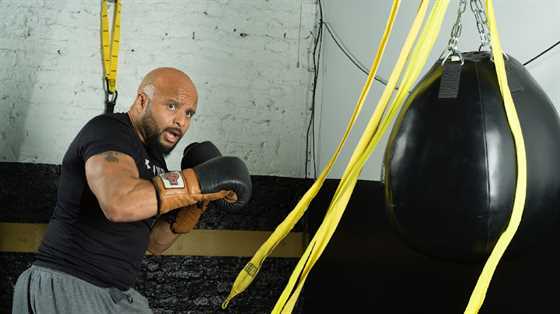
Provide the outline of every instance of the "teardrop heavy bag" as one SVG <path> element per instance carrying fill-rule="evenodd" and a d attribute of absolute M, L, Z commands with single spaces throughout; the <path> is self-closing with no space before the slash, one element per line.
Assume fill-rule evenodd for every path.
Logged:
<path fill-rule="evenodd" d="M 516 177 L 516 159 L 513 139 L 506 116 L 494 66 L 489 53 L 485 52 L 463 53 L 464 63 L 447 61 L 443 67 L 439 60 L 412 91 L 397 119 L 385 151 L 385 191 L 388 215 L 397 232 L 409 246 L 427 255 L 462 261 L 478 261 L 488 256 L 509 221 L 513 205 Z M 515 58 L 509 57 L 505 60 L 509 84 L 521 124 L 527 152 L 527 196 L 521 224 L 506 253 L 506 258 L 525 253 L 528 249 L 557 234 L 560 202 L 560 122 L 553 104 L 526 69 Z"/>

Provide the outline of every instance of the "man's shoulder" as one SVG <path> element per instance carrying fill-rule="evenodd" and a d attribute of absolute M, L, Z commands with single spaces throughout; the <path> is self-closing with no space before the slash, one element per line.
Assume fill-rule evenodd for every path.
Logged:
<path fill-rule="evenodd" d="M 134 157 L 140 154 L 139 148 L 141 147 L 131 123 L 126 113 L 114 113 L 110 114 L 103 114 L 93 117 L 85 124 L 72 144 L 85 160 L 90 157 L 101 152 L 112 150 L 124 153 Z"/>
<path fill-rule="evenodd" d="M 129 142 L 135 137 L 134 129 L 126 113 L 113 113 L 109 114 L 101 114 L 90 119 L 82 128 L 79 133 L 78 138 L 80 142 L 85 143 L 102 139 L 103 141 L 122 142 L 122 141 Z"/>
<path fill-rule="evenodd" d="M 87 128 L 94 127 L 109 127 L 113 126 L 118 128 L 123 127 L 129 128 L 132 126 L 128 117 L 127 113 L 107 113 L 105 114 L 101 114 L 96 116 L 91 119 L 85 124 L 84 128 L 89 127 Z"/>

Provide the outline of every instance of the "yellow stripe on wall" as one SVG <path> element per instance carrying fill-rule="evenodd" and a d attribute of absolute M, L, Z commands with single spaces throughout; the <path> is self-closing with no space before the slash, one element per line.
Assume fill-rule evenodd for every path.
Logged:
<path fill-rule="evenodd" d="M 176 241 L 163 255 L 211 256 L 224 256 L 247 257 L 252 256 L 264 241 L 270 236 L 271 232 L 263 231 L 221 230 L 213 230 L 195 229 L 191 233 L 180 236 Z M 0 223 L 0 252 L 7 252 L 28 253 L 35 252 L 40 244 L 48 224 L 18 223 Z M 280 243 L 271 256 L 276 257 L 300 257 L 303 252 L 304 246 L 304 238 L 302 232 L 292 232 Z"/>

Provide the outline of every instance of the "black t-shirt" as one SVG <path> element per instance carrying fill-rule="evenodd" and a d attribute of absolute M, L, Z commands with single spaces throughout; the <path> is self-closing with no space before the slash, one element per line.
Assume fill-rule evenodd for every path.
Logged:
<path fill-rule="evenodd" d="M 120 223 L 111 222 L 104 215 L 97 200 L 87 184 L 85 173 L 85 163 L 89 157 L 107 151 L 116 151 L 129 155 L 134 159 L 141 178 L 150 180 L 154 176 L 168 170 L 162 154 L 145 147 L 136 133 L 126 113 L 117 113 L 97 116 L 88 122 L 82 129 L 70 145 L 63 159 L 61 175 L 58 188 L 57 202 L 46 233 L 39 248 L 35 264 L 48 267 L 68 273 L 102 287 L 116 287 L 120 289 L 127 289 L 133 285 L 139 272 L 141 263 L 148 245 L 149 235 L 154 218 L 134 222 Z"/>

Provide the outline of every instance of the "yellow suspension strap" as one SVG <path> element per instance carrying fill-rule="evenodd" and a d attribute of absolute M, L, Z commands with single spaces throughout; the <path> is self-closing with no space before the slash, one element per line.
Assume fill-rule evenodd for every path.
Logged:
<path fill-rule="evenodd" d="M 118 56 L 120 40 L 120 30 L 121 0 L 114 0 L 115 4 L 114 9 L 113 21 L 111 39 L 109 39 L 109 25 L 107 0 L 102 0 L 101 15 L 101 24 L 102 32 L 101 36 L 102 42 L 102 53 L 104 73 L 105 109 L 107 113 L 112 113 L 114 109 L 118 95 L 116 84 L 118 61 Z"/>
<path fill-rule="evenodd" d="M 503 53 L 498 33 L 493 4 L 491 0 L 486 0 L 486 10 L 492 48 L 492 53 L 498 79 L 500 89 L 504 102 L 505 113 L 514 139 L 517 164 L 517 179 L 512 214 L 507 227 L 498 240 L 485 265 L 479 277 L 464 313 L 477 313 L 482 306 L 491 280 L 494 272 L 507 247 L 513 238 L 520 224 L 524 208 L 526 196 L 527 176 L 527 164 L 524 140 L 520 123 L 514 103 L 509 88 L 503 57 Z"/>
<path fill-rule="evenodd" d="M 388 23 L 372 64 L 370 72 L 358 100 L 350 119 L 344 134 L 334 153 L 316 181 L 304 195 L 292 211 L 288 215 L 283 222 L 279 224 L 271 235 L 259 249 L 238 275 L 234 282 L 229 295 L 223 303 L 221 308 L 225 309 L 233 298 L 247 289 L 258 273 L 265 259 L 267 258 L 301 218 L 307 209 L 309 205 L 320 189 L 338 157 L 363 106 L 366 97 L 372 84 L 382 56 L 392 25 L 392 23 Z M 394 0 L 390 13 L 395 16 L 400 0 Z M 394 17 L 389 20 L 395 20 Z"/>
<path fill-rule="evenodd" d="M 357 146 L 347 167 L 324 220 L 292 275 L 290 281 L 299 281 L 298 286 L 284 307 L 280 299 L 272 313 L 291 313 L 301 292 L 304 282 L 313 266 L 320 256 L 327 245 L 339 222 L 350 198 L 360 173 L 365 163 L 388 128 L 392 120 L 408 95 L 407 92 L 418 77 L 425 64 L 432 47 L 436 39 L 447 8 L 448 1 L 438 1 L 434 6 L 424 29 L 412 54 L 399 91 L 390 107 L 389 114 L 385 116 L 379 127 L 379 115 L 373 115 Z M 407 51 L 415 38 L 426 8 L 421 6 L 415 22 L 395 67 L 385 91 L 376 108 L 385 108 L 402 69 Z M 290 292 L 286 290 L 282 294 L 287 296 Z M 301 274 L 296 272 L 303 267 Z M 309 256 L 308 260 L 304 260 L 305 256 Z"/>

